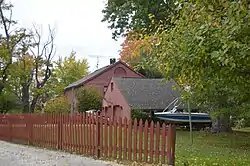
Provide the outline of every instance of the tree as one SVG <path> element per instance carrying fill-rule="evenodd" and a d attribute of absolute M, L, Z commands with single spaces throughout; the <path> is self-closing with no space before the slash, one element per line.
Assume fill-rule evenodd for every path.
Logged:
<path fill-rule="evenodd" d="M 36 108 L 38 103 L 42 103 L 46 102 L 46 98 L 48 97 L 47 91 L 48 90 L 44 88 L 51 77 L 52 75 L 52 66 L 53 68 L 52 60 L 55 54 L 54 42 L 55 36 L 55 30 L 48 26 L 49 32 L 48 38 L 43 44 L 42 41 L 42 27 L 40 27 L 40 32 L 38 27 L 34 26 L 32 30 L 31 42 L 29 46 L 29 50 L 34 58 L 34 71 L 32 75 L 32 79 L 34 76 L 34 80 L 32 88 L 32 99 L 30 107 L 30 112 L 34 112 Z"/>
<path fill-rule="evenodd" d="M 12 11 L 13 5 L 10 3 L 5 3 L 5 1 L 4 0 L 0 0 L 0 23 L 1 21 L 0 28 L 4 31 L 1 31 L 0 38 L 0 104 L 1 108 L 0 109 L 2 113 L 5 113 L 10 111 L 14 109 L 20 109 L 21 107 L 21 103 L 18 96 L 17 95 L 13 93 L 11 84 L 10 83 L 12 71 L 13 63 L 15 63 L 16 57 L 16 50 L 19 49 L 21 41 L 26 37 L 26 30 L 23 28 L 16 27 L 17 23 L 16 21 L 12 20 Z"/>
<path fill-rule="evenodd" d="M 7 84 L 8 78 L 10 74 L 9 72 L 9 68 L 10 68 L 12 64 L 14 59 L 15 49 L 23 38 L 25 37 L 25 29 L 21 28 L 16 28 L 13 30 L 14 25 L 18 24 L 17 23 L 16 21 L 12 20 L 12 11 L 13 5 L 9 3 L 5 3 L 5 1 L 4 0 L 0 0 L 0 23 L 1 21 L 0 27 L 5 32 L 2 34 L 0 34 L 0 70 L 0 95 L 2 95 L 4 89 Z M 4 16 L 8 14 L 10 15 L 8 16 Z"/>
<path fill-rule="evenodd" d="M 45 87 L 52 74 L 51 69 L 52 71 L 52 60 L 54 53 L 54 43 L 53 45 L 54 37 L 54 30 L 49 28 L 49 36 L 48 40 L 43 44 L 41 40 L 42 36 L 37 27 L 34 26 L 34 29 L 31 29 L 29 33 L 25 33 L 25 37 L 23 37 L 13 51 L 14 55 L 12 62 L 8 69 L 9 74 L 8 83 L 8 90 L 16 96 L 21 103 L 23 112 L 34 112 L 37 106 L 41 105 L 41 102 L 47 101 L 46 97 L 46 91 Z"/>
<path fill-rule="evenodd" d="M 155 31 L 157 29 L 158 23 L 163 22 L 167 24 L 171 23 L 169 19 L 175 14 L 175 8 L 176 8 L 174 0 L 138 0 L 108 0 L 103 11 L 104 15 L 103 22 L 109 22 L 109 28 L 113 30 L 113 38 L 115 39 L 120 36 L 126 35 L 130 31 L 134 31 L 140 33 L 144 33 L 148 34 Z M 152 16 L 154 18 L 154 22 L 151 21 Z"/>
<path fill-rule="evenodd" d="M 250 27 L 249 2 L 245 1 L 226 1 L 222 0 L 214 1 L 203 0 L 205 1 L 184 1 L 177 17 L 173 19 L 175 26 L 167 31 L 155 34 L 160 41 L 151 48 L 154 53 L 155 65 L 159 66 L 167 79 L 172 78 L 183 88 L 188 85 L 191 86 L 191 99 L 197 102 L 204 109 L 216 114 L 217 119 L 216 128 L 221 131 L 229 131 L 228 119 L 229 115 L 243 112 L 241 107 L 247 107 L 250 103 L 250 93 L 246 89 L 250 89 Z"/>
<path fill-rule="evenodd" d="M 50 81 L 50 88 L 55 89 L 53 90 L 52 90 L 54 94 L 51 96 L 56 95 L 60 95 L 62 94 L 65 87 L 74 82 L 84 77 L 88 74 L 88 66 L 87 59 L 83 58 L 84 59 L 78 60 L 76 58 L 76 52 L 71 51 L 70 56 L 68 56 L 63 59 L 60 57 L 59 59 L 55 64 L 53 71 L 52 70 L 53 74 L 52 77 Z"/>
<path fill-rule="evenodd" d="M 42 110 L 45 103 L 52 98 L 54 98 L 61 95 L 65 86 L 81 78 L 87 74 L 87 63 L 86 59 L 77 61 L 74 52 L 68 57 L 63 60 L 61 59 L 57 62 L 53 62 L 53 58 L 55 53 L 54 41 L 55 35 L 55 30 L 48 27 L 49 31 L 48 40 L 44 41 L 42 33 L 42 27 L 34 25 L 32 29 L 28 30 L 17 27 L 17 22 L 12 20 L 12 4 L 7 4 L 2 0 L 0 0 L 0 20 L 2 24 L 0 26 L 3 30 L 4 34 L 0 34 L 0 99 L 1 112 L 7 112 L 13 109 L 19 109 L 23 112 L 33 112 L 37 109 Z M 17 29 L 12 30 L 15 25 Z M 8 14 L 11 16 L 6 16 Z"/>
<path fill-rule="evenodd" d="M 44 111 L 47 113 L 69 113 L 70 111 L 70 104 L 68 102 L 67 98 L 64 96 L 59 96 L 55 98 L 48 101 L 46 104 Z"/>
<path fill-rule="evenodd" d="M 154 56 L 150 54 L 151 50 L 151 46 L 152 38 L 147 36 L 143 38 L 139 39 L 135 38 L 134 36 L 135 32 L 130 32 L 126 38 L 122 45 L 122 49 L 120 53 L 120 55 L 121 59 L 127 63 L 136 71 L 140 73 L 149 78 L 161 78 L 163 77 L 161 73 L 158 68 L 154 65 L 151 65 L 154 63 L 149 63 L 147 62 L 153 59 L 151 56 Z"/>
<path fill-rule="evenodd" d="M 20 101 L 22 106 L 21 108 L 23 112 L 30 112 L 30 95 L 31 91 L 30 86 L 31 86 L 33 82 L 34 64 L 34 58 L 30 55 L 25 52 L 21 52 L 21 53 L 16 55 L 16 59 L 9 70 L 11 74 L 10 75 L 8 83 L 10 87 L 9 90 L 11 92 L 16 96 L 18 97 L 18 101 Z"/>
<path fill-rule="evenodd" d="M 78 89 L 76 93 L 77 103 L 78 101 L 77 107 L 78 105 L 78 110 L 79 112 L 83 112 L 94 109 L 95 110 L 99 110 L 101 109 L 102 99 L 101 95 L 99 91 L 97 91 L 97 89 L 93 87 L 85 87 Z"/>

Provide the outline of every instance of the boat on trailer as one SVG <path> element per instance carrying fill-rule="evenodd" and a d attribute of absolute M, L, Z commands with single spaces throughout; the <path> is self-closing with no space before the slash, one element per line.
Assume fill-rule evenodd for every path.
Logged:
<path fill-rule="evenodd" d="M 157 118 L 165 121 L 168 123 L 172 123 L 177 124 L 181 126 L 189 126 L 190 118 L 190 114 L 191 116 L 191 121 L 194 128 L 199 128 L 211 127 L 212 123 L 212 120 L 208 113 L 191 112 L 191 113 L 183 111 L 185 109 L 180 109 L 178 108 L 182 103 L 177 104 L 179 100 L 178 99 L 178 98 L 171 103 L 161 112 L 155 112 L 154 115 Z M 173 108 L 169 110 L 171 104 L 175 104 Z M 168 110 L 170 111 L 165 111 Z"/>

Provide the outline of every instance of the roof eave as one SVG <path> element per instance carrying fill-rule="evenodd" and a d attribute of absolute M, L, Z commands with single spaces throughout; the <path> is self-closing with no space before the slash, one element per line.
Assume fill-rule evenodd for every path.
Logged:
<path fill-rule="evenodd" d="M 89 78 L 83 82 L 77 85 L 73 86 L 69 86 L 64 89 L 64 91 L 67 91 L 69 89 L 78 87 L 92 80 L 105 72 L 115 66 L 120 63 L 126 66 L 132 71 L 144 78 L 146 78 L 145 76 L 138 72 L 137 72 L 134 70 L 128 65 L 124 62 L 120 60 L 118 61 L 112 65 L 106 66 L 107 68 L 101 72 Z"/>

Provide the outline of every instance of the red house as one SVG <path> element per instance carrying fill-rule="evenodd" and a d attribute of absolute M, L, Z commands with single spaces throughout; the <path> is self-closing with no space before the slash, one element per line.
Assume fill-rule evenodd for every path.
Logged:
<path fill-rule="evenodd" d="M 115 59 L 110 59 L 110 65 L 104 67 L 97 70 L 83 78 L 71 84 L 66 87 L 64 93 L 68 100 L 71 104 L 71 111 L 77 110 L 76 107 L 77 102 L 75 96 L 75 89 L 80 87 L 83 86 L 91 86 L 97 88 L 101 95 L 105 96 L 104 95 L 107 89 L 109 83 L 112 77 L 125 77 L 140 78 L 145 77 L 139 73 L 136 72 L 125 63 L 121 61 L 119 61 L 115 62 Z"/>
<path fill-rule="evenodd" d="M 171 81 L 165 81 L 162 79 L 133 78 L 121 78 L 113 77 L 110 82 L 107 90 L 104 97 L 103 102 L 103 110 L 105 111 L 105 115 L 111 118 L 117 118 L 121 117 L 123 118 L 127 117 L 128 121 L 131 117 L 131 112 L 133 109 L 137 109 L 150 112 L 153 111 L 162 111 L 175 99 L 180 96 L 178 91 L 173 89 L 177 84 Z"/>

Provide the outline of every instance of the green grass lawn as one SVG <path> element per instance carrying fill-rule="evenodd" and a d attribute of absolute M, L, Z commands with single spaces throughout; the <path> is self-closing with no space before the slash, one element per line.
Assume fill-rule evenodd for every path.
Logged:
<path fill-rule="evenodd" d="M 194 141 L 192 146 L 189 135 L 189 131 L 177 131 L 176 154 L 176 166 L 235 166 L 250 166 L 250 132 L 240 132 L 226 133 L 214 134 L 202 132 L 197 131 L 193 133 L 193 139 Z"/>

